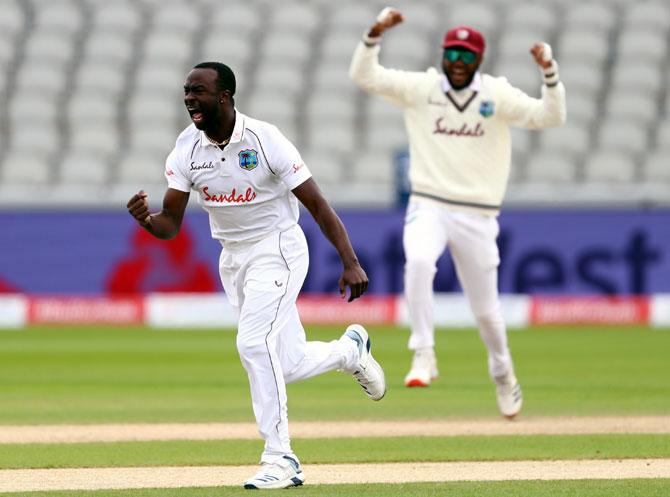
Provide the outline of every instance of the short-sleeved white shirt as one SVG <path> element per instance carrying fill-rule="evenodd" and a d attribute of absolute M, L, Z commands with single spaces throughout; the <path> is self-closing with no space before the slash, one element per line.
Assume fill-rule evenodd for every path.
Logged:
<path fill-rule="evenodd" d="M 179 135 L 175 147 L 167 158 L 165 173 L 169 188 L 185 192 L 197 192 L 199 204 L 208 212 L 212 237 L 224 243 L 249 242 L 259 240 L 274 232 L 287 230 L 297 223 L 299 215 L 298 199 L 290 192 L 312 176 L 294 145 L 274 125 L 251 118 L 236 111 L 236 121 L 229 143 L 223 150 L 210 142 L 204 132 L 199 130 L 192 123 Z"/>

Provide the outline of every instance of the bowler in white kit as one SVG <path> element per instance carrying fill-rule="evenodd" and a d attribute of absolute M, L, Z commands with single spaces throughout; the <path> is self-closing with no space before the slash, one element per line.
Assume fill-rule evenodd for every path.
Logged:
<path fill-rule="evenodd" d="M 380 400 L 387 390 L 383 371 L 370 352 L 370 339 L 362 325 L 349 325 L 340 339 L 329 342 L 307 341 L 296 307 L 296 300 L 308 270 L 308 249 L 304 234 L 298 223 L 298 200 L 307 208 L 340 256 L 343 268 L 339 281 L 340 293 L 350 301 L 361 296 L 367 288 L 368 280 L 350 243 L 345 227 L 323 196 L 296 148 L 275 126 L 240 113 L 234 106 L 235 76 L 229 67 L 216 61 L 198 64 L 188 75 L 184 87 L 184 102 L 193 122 L 179 136 L 166 162 L 165 174 L 168 185 L 161 212 L 150 213 L 146 194 L 141 190 L 128 201 L 128 210 L 141 226 L 158 238 L 170 239 L 179 231 L 190 193 L 194 192 L 201 206 L 208 212 L 212 236 L 222 247 L 219 264 L 220 277 L 228 299 L 239 311 L 237 346 L 242 363 L 248 374 L 254 414 L 265 444 L 259 472 L 244 483 L 245 488 L 274 489 L 300 485 L 306 480 L 299 461 L 291 447 L 288 426 L 286 384 L 335 370 L 351 373 L 371 400 Z"/>
<path fill-rule="evenodd" d="M 495 384 L 499 411 L 510 419 L 521 411 L 522 393 L 514 371 L 497 288 L 497 269 L 500 261 L 496 239 L 499 229 L 497 218 L 508 182 L 511 154 L 509 126 L 533 129 L 541 129 L 564 124 L 566 116 L 565 90 L 558 77 L 558 67 L 547 44 L 538 42 L 529 50 L 540 68 L 543 81 L 541 99 L 532 98 L 508 83 L 505 78 L 480 73 L 486 41 L 480 32 L 466 25 L 447 31 L 443 44 L 442 72 L 432 68 L 424 72 L 411 72 L 384 68 L 379 63 L 380 42 L 383 32 L 405 20 L 397 9 L 384 8 L 357 47 L 350 66 L 350 75 L 358 86 L 402 108 L 409 141 L 411 192 L 404 225 L 403 243 L 406 260 L 404 283 L 411 324 L 409 347 L 414 353 L 411 369 L 404 380 L 407 387 L 427 387 L 438 375 L 434 331 L 433 282 L 438 258 L 449 248 L 460 281 L 488 351 L 488 371 Z"/>

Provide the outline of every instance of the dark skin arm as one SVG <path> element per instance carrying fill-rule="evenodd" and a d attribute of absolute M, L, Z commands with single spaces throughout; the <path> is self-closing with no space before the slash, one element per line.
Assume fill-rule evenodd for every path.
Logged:
<path fill-rule="evenodd" d="M 342 296 L 346 297 L 346 286 L 350 291 L 348 303 L 361 296 L 366 290 L 368 286 L 368 279 L 366 273 L 360 265 L 349 239 L 347 232 L 342 222 L 323 196 L 315 181 L 311 178 L 292 190 L 292 191 L 313 217 L 324 234 L 336 249 L 341 259 L 343 266 L 343 271 L 339 281 L 339 291 Z"/>
<path fill-rule="evenodd" d="M 168 188 L 164 196 L 162 209 L 159 213 L 150 214 L 148 206 L 147 195 L 142 189 L 128 201 L 127 206 L 129 212 L 139 224 L 157 238 L 167 240 L 174 238 L 178 234 L 189 198 L 189 193 L 170 188 Z"/>

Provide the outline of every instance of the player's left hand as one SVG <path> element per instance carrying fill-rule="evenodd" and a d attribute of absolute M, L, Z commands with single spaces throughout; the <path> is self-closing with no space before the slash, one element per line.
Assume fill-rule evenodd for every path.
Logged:
<path fill-rule="evenodd" d="M 544 69 L 551 67 L 553 59 L 551 47 L 547 44 L 543 42 L 536 42 L 530 50 L 530 52 L 534 59 L 537 64 Z"/>
<path fill-rule="evenodd" d="M 339 281 L 339 290 L 342 298 L 346 298 L 346 288 L 349 287 L 349 294 L 348 303 L 359 297 L 366 291 L 369 283 L 367 276 L 361 265 L 357 263 L 349 267 L 345 267 Z"/>

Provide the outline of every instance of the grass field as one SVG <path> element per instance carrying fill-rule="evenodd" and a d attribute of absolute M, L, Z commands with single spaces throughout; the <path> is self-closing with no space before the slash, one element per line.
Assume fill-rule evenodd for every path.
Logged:
<path fill-rule="evenodd" d="M 234 333 L 227 331 L 158 331 L 141 328 L 31 328 L 20 331 L 0 331 L 0 425 L 156 422 L 253 422 L 246 378 L 235 349 Z M 525 399 L 524 417 L 670 414 L 670 330 L 639 328 L 544 328 L 510 332 L 510 341 Z M 340 420 L 396 420 L 498 418 L 492 385 L 487 376 L 484 349 L 475 330 L 451 330 L 437 333 L 440 379 L 427 389 L 405 389 L 401 383 L 411 358 L 406 348 L 407 330 L 392 328 L 370 328 L 375 355 L 385 368 L 389 387 L 386 399 L 378 403 L 369 402 L 351 378 L 336 372 L 289 387 L 289 413 L 291 421 Z M 402 461 L 476 461 L 513 460 L 670 458 L 670 435 L 570 435 L 426 437 L 294 440 L 295 451 L 306 464 Z M 56 444 L 0 444 L 0 469 L 17 468 L 169 466 L 173 465 L 196 466 L 256 464 L 262 445 L 260 440 L 187 441 Z M 293 491 L 306 495 L 424 496 L 573 495 L 587 496 L 619 495 L 670 496 L 670 479 L 637 480 L 479 482 L 354 485 L 309 485 Z M 225 496 L 243 493 L 237 488 L 222 487 L 206 489 L 176 489 L 2 494 L 6 495 L 131 496 Z M 339 337 L 341 329 L 321 328 L 307 331 L 311 339 L 327 340 Z"/>

